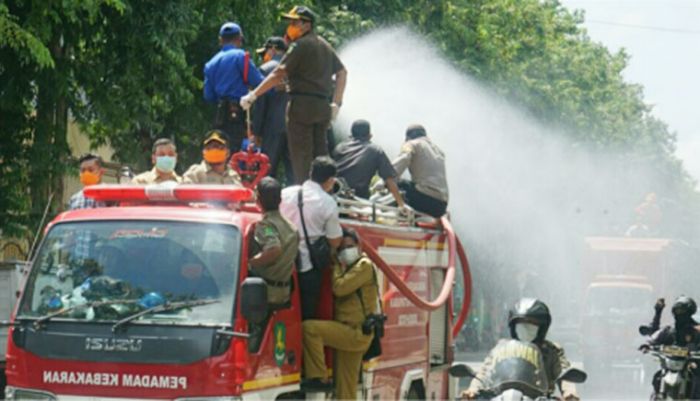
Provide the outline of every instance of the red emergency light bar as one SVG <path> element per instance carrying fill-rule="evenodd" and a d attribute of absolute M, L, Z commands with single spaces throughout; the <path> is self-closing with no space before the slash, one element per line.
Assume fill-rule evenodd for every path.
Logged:
<path fill-rule="evenodd" d="M 253 191 L 247 188 L 229 185 L 149 185 L 145 186 L 104 184 L 85 187 L 83 191 L 84 195 L 97 201 L 153 202 L 241 202 L 253 200 Z"/>

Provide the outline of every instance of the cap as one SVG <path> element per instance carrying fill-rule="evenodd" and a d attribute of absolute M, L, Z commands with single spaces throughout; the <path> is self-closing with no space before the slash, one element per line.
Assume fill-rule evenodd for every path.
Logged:
<path fill-rule="evenodd" d="M 239 25 L 233 22 L 225 22 L 221 27 L 219 32 L 219 36 L 223 37 L 226 36 L 243 35 L 241 28 Z"/>
<path fill-rule="evenodd" d="M 204 145 L 207 145 L 209 142 L 216 141 L 224 145 L 228 145 L 228 140 L 225 134 L 219 130 L 212 130 L 208 132 L 206 137 L 203 142 Z"/>
<path fill-rule="evenodd" d="M 263 47 L 257 49 L 256 51 L 258 54 L 263 53 L 270 48 L 274 48 L 285 52 L 287 48 L 287 44 L 283 38 L 278 36 L 274 36 L 267 39 Z"/>
<path fill-rule="evenodd" d="M 303 6 L 294 6 L 291 11 L 285 14 L 282 14 L 282 18 L 287 19 L 298 20 L 302 20 L 311 22 L 315 22 L 316 16 L 314 12 L 310 8 Z"/>

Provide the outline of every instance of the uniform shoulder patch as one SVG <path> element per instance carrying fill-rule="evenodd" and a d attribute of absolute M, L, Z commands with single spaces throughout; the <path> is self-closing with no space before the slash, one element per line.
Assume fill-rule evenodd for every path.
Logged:
<path fill-rule="evenodd" d="M 263 227 L 263 235 L 268 236 L 275 236 L 276 234 L 276 230 L 271 226 L 267 226 L 267 225 Z"/>

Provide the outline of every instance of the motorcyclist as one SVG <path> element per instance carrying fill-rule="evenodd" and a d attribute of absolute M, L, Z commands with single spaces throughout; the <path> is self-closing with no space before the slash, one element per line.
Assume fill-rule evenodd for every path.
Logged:
<path fill-rule="evenodd" d="M 542 354 L 548 380 L 548 391 L 553 394 L 556 389 L 556 378 L 566 369 L 570 367 L 570 363 L 564 354 L 564 350 L 558 345 L 545 339 L 549 327 L 551 323 L 551 315 L 546 304 L 538 299 L 530 298 L 521 298 L 509 312 L 508 323 L 511 337 L 520 341 L 532 343 L 538 347 Z M 485 360 L 475 379 L 471 381 L 469 388 L 462 393 L 462 398 L 470 400 L 478 397 L 480 391 L 484 389 L 483 381 L 485 382 L 494 364 L 493 349 Z M 562 381 L 560 389 L 564 400 L 569 401 L 578 401 L 575 384 Z"/>
<path fill-rule="evenodd" d="M 674 319 L 674 324 L 665 326 L 655 331 L 647 342 L 640 347 L 643 352 L 647 352 L 652 346 L 667 345 L 673 345 L 683 347 L 687 347 L 691 350 L 696 351 L 700 348 L 700 324 L 692 318 L 697 311 L 697 303 L 690 297 L 682 295 L 676 299 L 672 305 L 672 312 Z M 700 374 L 693 374 L 692 399 L 700 399 Z M 658 328 L 658 324 L 662 310 L 664 305 L 658 301 L 655 307 L 655 315 L 651 325 L 652 328 Z M 659 391 L 661 376 L 661 370 L 655 374 L 652 382 L 655 393 Z M 640 329 L 640 333 L 645 334 L 642 329 L 647 327 L 643 325 Z"/>

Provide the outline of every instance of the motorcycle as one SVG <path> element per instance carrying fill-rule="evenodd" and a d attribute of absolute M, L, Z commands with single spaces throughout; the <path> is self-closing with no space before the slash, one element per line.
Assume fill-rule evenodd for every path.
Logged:
<path fill-rule="evenodd" d="M 487 399 L 493 401 L 544 401 L 556 399 L 548 388 L 548 380 L 542 355 L 538 347 L 533 344 L 512 339 L 499 342 L 490 355 L 493 363 L 492 367 L 483 378 L 479 378 L 472 368 L 465 364 L 461 363 L 454 364 L 448 371 L 454 377 L 469 377 L 480 382 L 483 388 L 477 395 L 476 399 Z M 572 367 L 562 372 L 555 382 L 567 381 L 575 383 L 583 383 L 587 376 L 582 370 Z"/>
<path fill-rule="evenodd" d="M 688 347 L 672 346 L 662 346 L 645 347 L 643 350 L 658 360 L 661 365 L 661 369 L 654 375 L 654 391 L 651 400 L 668 400 L 689 399 L 694 394 L 693 381 L 694 372 L 698 367 L 700 360 L 700 351 L 691 351 Z"/>

